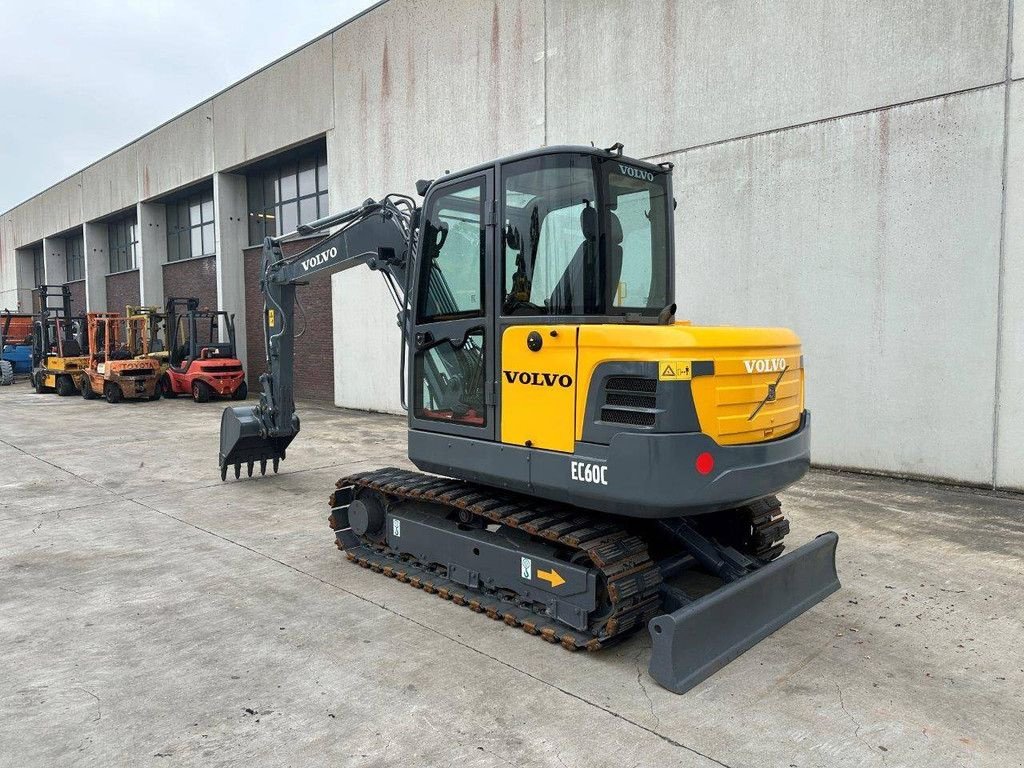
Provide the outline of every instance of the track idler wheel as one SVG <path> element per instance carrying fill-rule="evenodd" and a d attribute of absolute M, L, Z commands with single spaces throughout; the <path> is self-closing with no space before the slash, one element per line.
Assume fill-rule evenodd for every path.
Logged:
<path fill-rule="evenodd" d="M 363 493 L 351 502 L 348 511 L 350 527 L 357 536 L 367 536 L 373 538 L 378 538 L 384 527 L 385 519 L 384 507 L 380 499 L 376 495 Z"/>

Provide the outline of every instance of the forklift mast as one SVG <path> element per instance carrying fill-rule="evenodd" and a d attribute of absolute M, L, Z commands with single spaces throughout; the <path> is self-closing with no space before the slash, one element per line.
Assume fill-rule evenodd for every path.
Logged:
<path fill-rule="evenodd" d="M 75 319 L 71 315 L 71 292 L 67 286 L 42 284 L 34 291 L 37 304 L 37 318 L 33 325 L 33 342 L 32 361 L 33 367 L 42 366 L 54 347 L 56 356 L 61 357 L 82 355 L 82 350 L 75 329 Z"/>
<path fill-rule="evenodd" d="M 166 304 L 165 329 L 168 341 L 169 363 L 176 367 L 202 356 L 205 348 L 209 357 L 235 358 L 236 343 L 234 315 L 223 311 L 213 311 L 200 307 L 198 299 L 193 297 L 168 297 Z M 221 341 L 222 330 L 227 337 L 226 341 Z"/>

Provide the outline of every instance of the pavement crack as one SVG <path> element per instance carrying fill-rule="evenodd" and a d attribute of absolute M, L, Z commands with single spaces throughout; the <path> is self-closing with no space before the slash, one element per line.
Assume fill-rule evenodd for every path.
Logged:
<path fill-rule="evenodd" d="M 91 691 L 82 687 L 78 687 L 74 690 L 78 690 L 83 692 L 95 699 L 97 708 L 97 714 L 93 722 L 99 722 L 102 718 L 102 710 L 100 697 Z"/>
<path fill-rule="evenodd" d="M 363 602 L 376 607 L 415 625 L 424 631 L 432 633 L 506 668 L 592 708 L 611 716 L 645 732 L 671 746 L 702 758 L 722 768 L 733 768 L 728 764 L 663 734 L 656 730 L 551 682 L 543 679 L 526 670 L 483 651 L 382 603 L 366 597 L 262 551 L 159 509 L 138 499 L 134 501 L 140 506 L 276 563 L 332 589 L 337 590 Z"/>
<path fill-rule="evenodd" d="M 842 689 L 838 683 L 835 683 L 841 709 L 846 715 L 852 724 L 855 726 L 854 737 L 864 745 L 873 755 L 876 754 L 874 746 L 865 738 L 860 733 L 863 726 L 853 715 L 847 708 L 844 701 Z M 885 762 L 885 756 L 883 753 L 881 756 L 883 763 Z"/>
<path fill-rule="evenodd" d="M 655 711 L 653 700 L 650 695 L 645 683 L 643 679 L 644 673 L 643 667 L 641 663 L 642 649 L 637 654 L 634 661 L 637 671 L 637 683 L 643 692 L 648 703 L 651 714 L 655 722 L 655 729 L 659 729 L 661 724 L 660 718 Z"/>

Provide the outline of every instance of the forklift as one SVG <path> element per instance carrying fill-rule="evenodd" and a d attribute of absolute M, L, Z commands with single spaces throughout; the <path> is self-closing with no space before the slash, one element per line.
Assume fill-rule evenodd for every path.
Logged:
<path fill-rule="evenodd" d="M 84 352 L 81 342 L 81 326 L 77 318 L 71 317 L 71 293 L 67 286 L 42 284 L 34 292 L 38 309 L 32 328 L 31 381 L 37 394 L 55 390 L 60 397 L 74 394 L 79 390 L 89 358 Z"/>
<path fill-rule="evenodd" d="M 81 388 L 83 398 L 89 400 L 102 396 L 112 405 L 125 399 L 156 400 L 161 396 L 158 387 L 160 363 L 153 359 L 133 359 L 133 353 L 123 341 L 122 332 L 124 321 L 120 314 L 95 312 L 87 314 L 88 330 L 88 364 L 84 372 Z"/>
<path fill-rule="evenodd" d="M 160 376 L 162 377 L 168 367 L 168 351 L 166 317 L 161 306 L 126 305 L 125 317 L 127 337 L 126 342 L 128 347 L 137 358 L 155 358 L 161 363 Z"/>
<path fill-rule="evenodd" d="M 190 394 L 196 403 L 206 403 L 214 396 L 225 397 L 238 401 L 247 399 L 248 393 L 242 362 L 236 358 L 234 317 L 226 312 L 201 309 L 197 298 L 169 297 L 167 301 L 165 319 L 169 342 L 168 366 L 160 378 L 161 394 L 166 398 L 174 398 L 181 394 Z"/>

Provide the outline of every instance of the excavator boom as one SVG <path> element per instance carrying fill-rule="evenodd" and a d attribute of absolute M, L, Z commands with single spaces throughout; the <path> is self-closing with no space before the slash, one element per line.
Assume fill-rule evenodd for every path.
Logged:
<path fill-rule="evenodd" d="M 302 225 L 296 233 L 264 238 L 260 283 L 265 300 L 263 318 L 267 370 L 260 377 L 261 391 L 258 405 L 227 408 L 222 415 L 219 463 L 222 479 L 226 478 L 228 468 L 233 465 L 236 479 L 244 463 L 250 477 L 256 463 L 264 474 L 269 461 L 276 472 L 300 426 L 299 418 L 295 413 L 293 365 L 294 361 L 294 312 L 296 287 L 315 275 L 341 271 L 364 265 L 381 272 L 399 309 L 399 322 L 404 325 L 406 316 L 406 281 L 415 205 L 411 199 L 393 194 L 379 202 L 371 199 L 350 210 Z M 282 256 L 281 243 L 298 235 L 309 235 L 335 228 L 339 229 L 289 259 Z"/>

